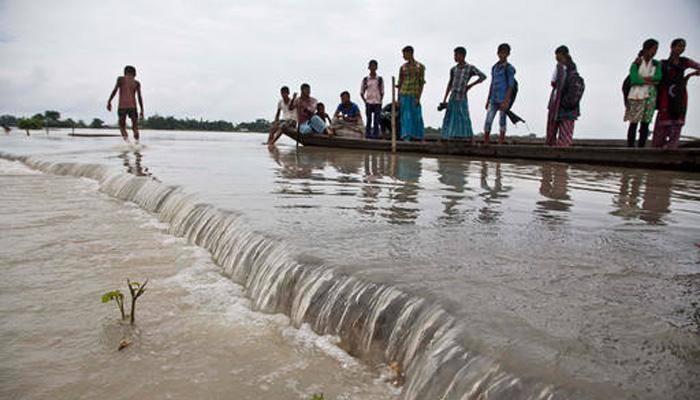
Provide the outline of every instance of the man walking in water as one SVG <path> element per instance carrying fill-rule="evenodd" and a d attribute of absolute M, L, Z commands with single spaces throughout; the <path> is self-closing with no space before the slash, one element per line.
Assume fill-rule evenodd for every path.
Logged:
<path fill-rule="evenodd" d="M 139 115 L 142 120 L 144 116 L 143 100 L 142 99 L 140 82 L 135 79 L 136 74 L 136 70 L 133 66 L 127 65 L 124 69 L 124 75 L 117 78 L 115 86 L 111 94 L 107 104 L 107 110 L 112 112 L 112 107 L 111 103 L 118 90 L 119 93 L 118 113 L 119 121 L 119 126 L 123 139 L 128 143 L 128 134 L 126 128 L 126 119 L 127 114 L 131 120 L 134 139 L 138 145 L 140 137 L 138 127 Z M 141 112 L 137 116 L 136 96 L 138 96 L 138 101 Z"/>

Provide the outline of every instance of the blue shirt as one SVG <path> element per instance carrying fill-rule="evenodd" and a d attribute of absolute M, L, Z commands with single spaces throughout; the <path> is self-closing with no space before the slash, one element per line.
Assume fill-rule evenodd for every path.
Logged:
<path fill-rule="evenodd" d="M 505 99 L 508 88 L 514 88 L 515 84 L 515 68 L 510 63 L 506 64 L 507 67 L 499 62 L 493 66 L 492 71 L 491 95 L 490 100 L 493 103 L 502 103 Z"/>
<path fill-rule="evenodd" d="M 338 112 L 347 117 L 355 117 L 359 115 L 360 114 L 360 110 L 358 106 L 354 103 L 352 102 L 351 101 L 347 107 L 342 103 L 339 104 L 336 110 L 336 112 Z"/>

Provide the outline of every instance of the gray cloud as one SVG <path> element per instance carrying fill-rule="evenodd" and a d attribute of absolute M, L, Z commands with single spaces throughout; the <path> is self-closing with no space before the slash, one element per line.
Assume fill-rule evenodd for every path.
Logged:
<path fill-rule="evenodd" d="M 653 1 L 646 0 L 570 2 L 537 0 L 528 2 L 505 0 L 496 2 L 466 1 L 348 1 L 340 3 L 321 1 L 126 1 L 6 1 L 0 2 L 0 88 L 0 113 L 28 114 L 53 107 L 72 117 L 87 118 L 96 116 L 112 122 L 115 118 L 103 108 L 115 79 L 125 64 L 136 65 L 143 85 L 147 113 L 240 121 L 273 116 L 278 89 L 283 84 L 294 87 L 309 81 L 315 96 L 328 104 L 336 104 L 339 91 L 350 90 L 355 97 L 369 58 L 379 59 L 381 73 L 388 80 L 401 64 L 400 48 L 409 43 L 416 47 L 416 57 L 427 66 L 427 84 L 424 98 L 426 123 L 439 127 L 442 115 L 434 109 L 443 95 L 454 46 L 463 45 L 468 49 L 468 61 L 488 72 L 495 59 L 495 47 L 505 40 L 513 45 L 512 63 L 517 67 L 521 90 L 516 108 L 527 119 L 533 131 L 543 133 L 549 80 L 554 65 L 552 49 L 563 43 L 569 45 L 588 86 L 576 136 L 625 136 L 620 86 L 629 65 L 644 39 L 654 37 L 661 41 L 660 58 L 666 57 L 669 41 L 677 36 L 688 38 L 688 56 L 700 60 L 699 2 L 691 0 Z M 700 113 L 696 112 L 700 96 L 700 78 L 690 82 L 690 108 L 686 133 L 700 135 Z M 488 86 L 477 86 L 470 95 L 473 123 L 481 130 Z"/>

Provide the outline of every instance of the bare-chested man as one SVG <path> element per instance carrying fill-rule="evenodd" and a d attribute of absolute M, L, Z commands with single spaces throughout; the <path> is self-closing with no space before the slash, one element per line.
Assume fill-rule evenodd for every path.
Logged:
<path fill-rule="evenodd" d="M 124 69 L 124 75 L 117 78 L 115 86 L 111 94 L 107 104 L 107 110 L 111 112 L 112 108 L 111 103 L 118 90 L 119 93 L 118 113 L 120 130 L 124 140 L 128 142 L 128 135 L 126 127 L 126 117 L 128 115 L 132 122 L 132 127 L 134 139 L 138 144 L 140 137 L 138 127 L 139 115 L 142 120 L 144 116 L 143 100 L 142 99 L 140 82 L 135 79 L 136 74 L 136 70 L 133 66 L 127 65 Z M 137 115 L 136 97 L 138 97 L 138 102 L 141 112 Z"/>

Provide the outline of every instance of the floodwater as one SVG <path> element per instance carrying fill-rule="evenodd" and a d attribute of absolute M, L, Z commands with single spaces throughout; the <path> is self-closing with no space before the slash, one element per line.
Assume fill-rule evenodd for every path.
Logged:
<path fill-rule="evenodd" d="M 550 163 L 514 162 L 297 147 L 288 141 L 269 151 L 260 135 L 181 132 L 145 132 L 142 150 L 119 145 L 120 138 L 71 138 L 55 132 L 27 137 L 17 134 L 0 138 L 2 193 L 0 197 L 0 286 L 1 338 L 0 392 L 3 397 L 90 397 L 127 398 L 140 394 L 148 398 L 306 398 L 318 391 L 333 399 L 583 398 L 691 399 L 700 387 L 700 174 Z M 100 292 L 122 285 L 125 277 L 150 279 L 134 331 L 116 322 L 116 307 L 99 303 Z M 396 360 L 407 376 L 399 391 L 385 383 L 385 365 Z M 119 352 L 115 348 L 123 337 L 133 337 L 133 345 Z"/>

